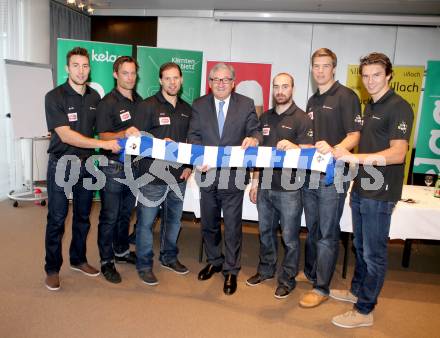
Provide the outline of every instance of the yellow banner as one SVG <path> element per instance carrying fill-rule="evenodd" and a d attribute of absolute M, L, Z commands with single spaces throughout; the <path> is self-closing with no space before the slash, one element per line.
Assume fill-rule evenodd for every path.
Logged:
<path fill-rule="evenodd" d="M 424 66 L 393 66 L 393 77 L 390 83 L 390 87 L 394 89 L 396 93 L 405 99 L 412 107 L 414 114 L 414 124 L 412 131 L 409 145 L 411 150 L 407 153 L 405 165 L 405 174 L 404 181 L 406 184 L 413 147 L 413 140 L 419 105 L 420 95 L 422 88 L 422 83 L 424 75 Z M 369 101 L 369 97 L 368 93 L 363 86 L 359 70 L 359 65 L 348 65 L 347 78 L 346 86 L 354 90 L 359 97 L 362 107 L 363 112 L 365 105 Z"/>

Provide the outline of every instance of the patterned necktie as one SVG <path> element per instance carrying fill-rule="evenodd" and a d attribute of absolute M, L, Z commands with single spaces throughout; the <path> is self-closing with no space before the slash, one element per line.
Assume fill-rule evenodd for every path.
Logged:
<path fill-rule="evenodd" d="M 225 116 L 223 111 L 223 107 L 225 103 L 224 101 L 220 101 L 219 104 L 218 121 L 219 133 L 220 137 L 222 136 L 223 126 L 224 128 Z"/>

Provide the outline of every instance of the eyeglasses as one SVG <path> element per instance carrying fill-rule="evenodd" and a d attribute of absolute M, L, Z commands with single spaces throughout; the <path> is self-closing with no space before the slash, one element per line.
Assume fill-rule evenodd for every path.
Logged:
<path fill-rule="evenodd" d="M 221 78 L 223 79 L 217 78 L 210 78 L 210 81 L 214 82 L 212 83 L 220 84 L 218 83 L 228 84 L 232 82 L 234 80 L 231 78 Z"/>

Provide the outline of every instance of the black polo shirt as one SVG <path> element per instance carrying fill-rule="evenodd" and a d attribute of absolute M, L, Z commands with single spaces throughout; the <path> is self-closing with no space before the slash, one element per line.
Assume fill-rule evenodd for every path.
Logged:
<path fill-rule="evenodd" d="M 96 117 L 96 109 L 100 99 L 99 94 L 93 89 L 87 86 L 84 95 L 79 94 L 66 82 L 47 93 L 45 97 L 45 104 L 46 118 L 48 129 L 51 133 L 51 137 L 48 152 L 58 157 L 65 155 L 76 155 L 82 157 L 90 156 L 94 151 L 93 149 L 79 148 L 62 142 L 55 130 L 55 128 L 63 126 L 68 126 L 73 130 L 87 137 L 93 137 Z"/>
<path fill-rule="evenodd" d="M 160 139 L 169 138 L 176 142 L 186 142 L 189 123 L 192 113 L 191 106 L 179 97 L 175 107 L 166 100 L 160 91 L 154 95 L 137 104 L 134 122 L 134 126 L 140 130 L 145 131 Z M 143 175 L 145 172 L 149 172 L 150 167 L 154 160 L 150 158 L 145 158 L 140 161 L 139 168 L 139 175 Z M 167 169 L 175 178 L 178 183 L 183 181 L 180 177 L 184 169 L 191 166 L 182 166 L 178 169 L 169 166 Z M 156 177 L 151 183 L 156 184 L 169 184 Z"/>
<path fill-rule="evenodd" d="M 133 90 L 133 101 L 124 96 L 115 87 L 111 92 L 104 96 L 97 108 L 96 123 L 96 133 L 111 132 L 119 132 L 133 126 L 134 117 L 136 105 L 142 101 L 142 98 Z M 106 150 L 102 150 L 102 153 L 112 160 L 117 161 L 119 157 L 119 155 Z"/>
<path fill-rule="evenodd" d="M 263 113 L 260 118 L 263 134 L 263 146 L 276 147 L 277 143 L 284 139 L 296 144 L 313 144 L 313 126 L 311 120 L 294 102 L 283 114 L 278 114 L 274 108 Z M 295 169 L 287 169 L 275 168 L 273 171 L 270 189 L 283 191 L 290 190 L 288 186 L 295 182 L 296 173 Z M 260 172 L 260 187 L 267 188 L 261 184 L 263 177 L 272 171 L 263 168 Z M 264 178 L 266 183 L 267 178 Z"/>
<path fill-rule="evenodd" d="M 314 142 L 322 141 L 326 141 L 330 146 L 334 146 L 338 144 L 346 137 L 348 133 L 353 132 L 360 131 L 362 127 L 361 109 L 359 99 L 355 93 L 350 89 L 342 85 L 337 81 L 324 93 L 320 95 L 319 90 L 308 100 L 306 111 L 313 122 L 314 134 Z"/>
<path fill-rule="evenodd" d="M 413 124 L 413 112 L 411 106 L 391 89 L 385 94 L 376 102 L 371 101 L 366 105 L 363 117 L 364 123 L 359 145 L 359 153 L 373 153 L 385 150 L 390 147 L 390 140 L 405 140 L 409 141 Z M 358 174 L 354 181 L 353 191 L 358 192 L 361 197 L 385 201 L 391 201 L 395 202 L 400 200 L 403 184 L 405 163 L 382 166 L 368 166 L 360 166 Z M 376 169 L 383 175 L 384 183 L 379 189 L 367 190 L 362 187 L 361 178 L 368 178 L 371 185 L 375 180 L 372 175 L 367 172 L 366 169 L 370 171 Z"/>

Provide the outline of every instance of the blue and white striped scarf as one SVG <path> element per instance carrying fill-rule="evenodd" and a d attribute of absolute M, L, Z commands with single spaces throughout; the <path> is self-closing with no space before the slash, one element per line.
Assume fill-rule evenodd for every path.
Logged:
<path fill-rule="evenodd" d="M 147 136 L 120 138 L 119 143 L 122 149 L 121 159 L 125 159 L 125 154 L 151 158 L 184 164 L 200 166 L 207 165 L 212 168 L 233 167 L 245 167 L 250 168 L 254 167 L 265 168 L 283 168 L 306 169 L 320 172 L 326 174 L 326 184 L 333 184 L 335 165 L 335 161 L 330 152 L 324 155 L 318 152 L 316 148 L 294 149 L 283 151 L 278 150 L 274 147 L 250 147 L 245 150 L 238 146 L 205 146 L 185 143 L 168 141 Z"/>

